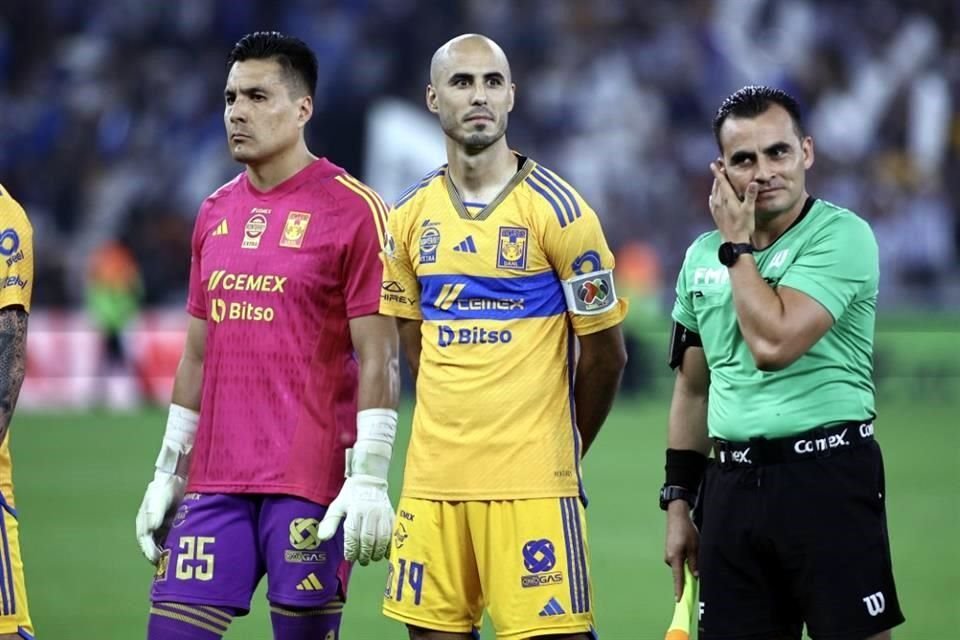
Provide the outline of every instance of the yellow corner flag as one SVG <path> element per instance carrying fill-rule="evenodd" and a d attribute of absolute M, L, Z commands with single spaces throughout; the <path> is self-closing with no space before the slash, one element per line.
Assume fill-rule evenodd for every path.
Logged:
<path fill-rule="evenodd" d="M 688 565 L 684 563 L 685 578 L 683 591 L 680 601 L 676 603 L 672 621 L 665 636 L 665 640 L 690 640 L 690 627 L 695 607 L 697 583 Z"/>

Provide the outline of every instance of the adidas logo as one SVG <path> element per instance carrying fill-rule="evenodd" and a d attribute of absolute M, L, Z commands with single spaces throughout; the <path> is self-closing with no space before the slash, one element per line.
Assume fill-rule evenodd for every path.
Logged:
<path fill-rule="evenodd" d="M 296 586 L 296 590 L 301 591 L 323 591 L 323 585 L 312 571 L 311 573 Z"/>
<path fill-rule="evenodd" d="M 214 231 L 213 230 L 212 236 L 226 236 L 228 233 L 227 219 L 223 219 L 218 225 Z"/>
<path fill-rule="evenodd" d="M 555 598 L 551 597 L 551 598 L 540 612 L 539 617 L 547 617 L 565 614 L 565 612 L 559 603 Z"/>
<path fill-rule="evenodd" d="M 458 244 L 453 250 L 457 252 L 478 253 L 474 242 L 473 237 L 468 235 L 465 239 Z"/>

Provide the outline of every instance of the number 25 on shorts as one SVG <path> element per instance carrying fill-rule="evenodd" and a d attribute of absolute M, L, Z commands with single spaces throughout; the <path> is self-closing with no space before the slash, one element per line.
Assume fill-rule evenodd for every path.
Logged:
<path fill-rule="evenodd" d="M 392 561 L 389 566 L 385 593 L 385 597 L 394 599 L 398 602 L 402 601 L 405 594 L 410 598 L 412 593 L 414 605 L 419 605 L 421 601 L 423 581 L 425 570 L 424 564 L 407 560 L 399 557 L 396 562 L 396 570 Z M 395 596 L 392 592 L 395 585 L 396 589 Z"/>
<path fill-rule="evenodd" d="M 177 580 L 188 580 L 195 579 L 201 581 L 209 581 L 213 579 L 214 565 L 214 556 L 212 552 L 206 552 L 206 546 L 215 544 L 215 537 L 197 536 L 185 536 L 179 538 L 178 547 L 180 551 L 177 560 L 175 576 Z"/>

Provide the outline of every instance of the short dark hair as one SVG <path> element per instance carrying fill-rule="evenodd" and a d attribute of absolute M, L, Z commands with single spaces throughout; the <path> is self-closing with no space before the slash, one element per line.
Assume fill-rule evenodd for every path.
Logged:
<path fill-rule="evenodd" d="M 765 86 L 751 85 L 740 89 L 726 98 L 718 109 L 713 121 L 713 130 L 718 147 L 722 150 L 722 145 L 720 139 L 720 130 L 727 117 L 752 118 L 766 112 L 771 105 L 776 104 L 784 108 L 792 118 L 797 136 L 803 139 L 804 133 L 799 104 L 795 98 L 782 90 Z"/>
<path fill-rule="evenodd" d="M 306 91 L 312 98 L 315 94 L 318 74 L 318 64 L 316 56 L 306 43 L 297 38 L 285 35 L 276 31 L 258 31 L 243 36 L 234 46 L 227 58 L 227 71 L 237 62 L 252 59 L 276 59 L 286 75 L 300 88 Z"/>

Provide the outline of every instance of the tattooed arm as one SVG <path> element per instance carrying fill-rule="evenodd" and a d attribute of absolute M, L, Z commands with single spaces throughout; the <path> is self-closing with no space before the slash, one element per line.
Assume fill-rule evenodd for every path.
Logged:
<path fill-rule="evenodd" d="M 5 439 L 25 374 L 26 366 L 26 357 L 27 313 L 21 306 L 12 306 L 0 309 L 0 443 Z"/>

